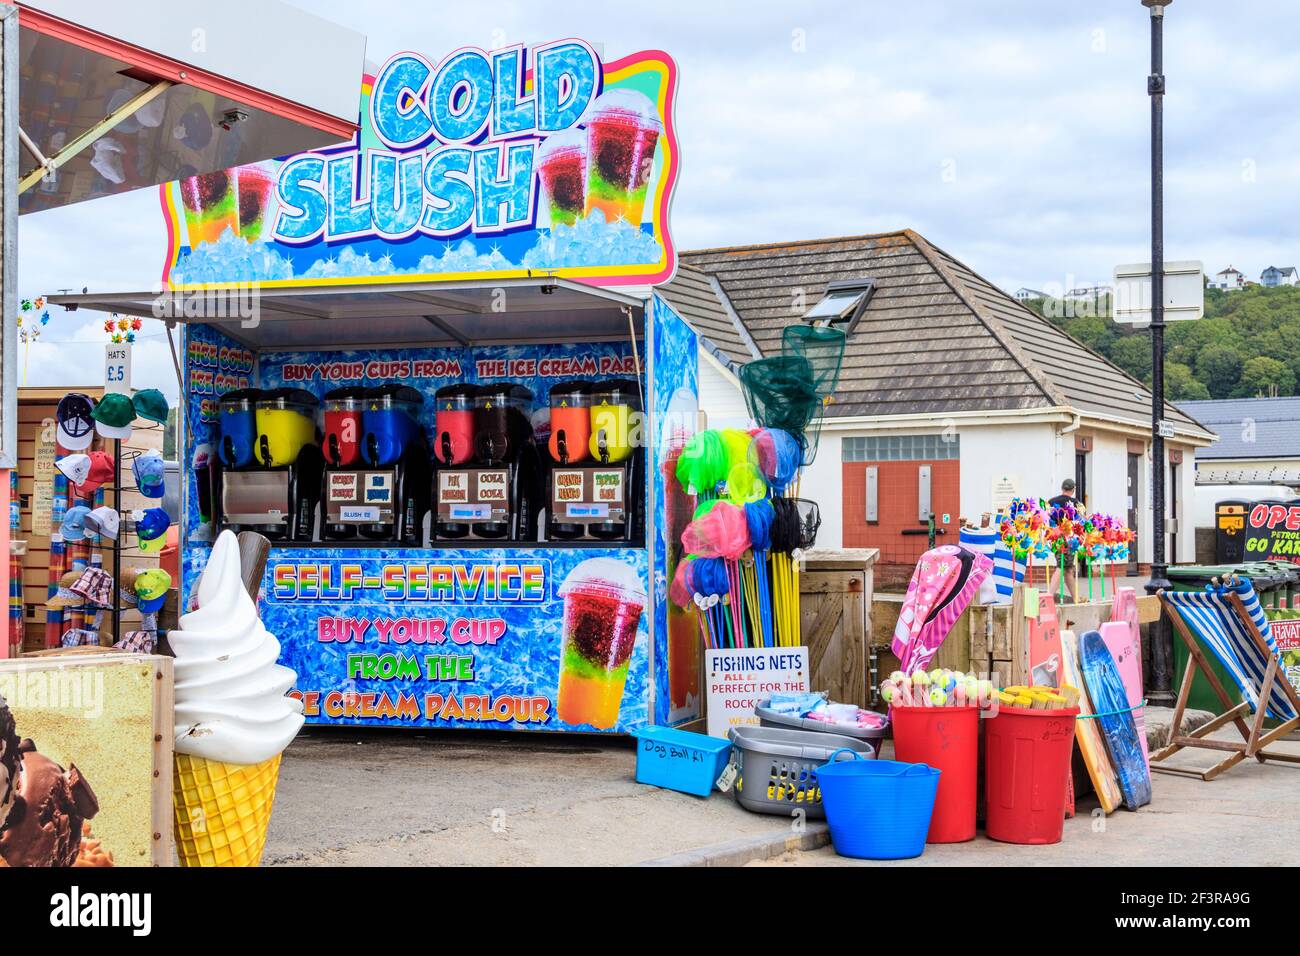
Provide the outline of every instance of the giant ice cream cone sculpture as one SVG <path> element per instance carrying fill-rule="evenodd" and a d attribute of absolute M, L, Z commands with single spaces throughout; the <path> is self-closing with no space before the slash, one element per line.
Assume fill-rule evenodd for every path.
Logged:
<path fill-rule="evenodd" d="M 239 547 L 235 534 L 227 530 L 218 537 L 197 587 L 197 609 L 180 617 L 180 628 L 168 635 L 176 660 L 174 813 L 177 852 L 182 866 L 258 866 L 265 844 L 282 752 L 303 725 L 301 702 L 285 696 L 297 679 L 293 670 L 277 664 L 281 645 L 263 626 L 242 580 Z"/>

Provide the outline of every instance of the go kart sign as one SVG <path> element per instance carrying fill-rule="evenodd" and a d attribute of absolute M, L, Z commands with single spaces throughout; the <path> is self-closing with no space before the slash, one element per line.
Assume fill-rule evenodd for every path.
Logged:
<path fill-rule="evenodd" d="M 604 64 L 587 42 L 569 39 L 534 47 L 514 46 L 491 52 L 464 47 L 436 62 L 412 51 L 395 55 L 373 76 L 363 77 L 359 134 L 345 147 L 295 155 L 278 161 L 186 177 L 161 187 L 170 243 L 164 277 L 175 289 L 254 283 L 267 287 L 493 278 L 549 274 L 605 285 L 661 283 L 671 278 L 677 261 L 668 225 L 670 202 L 680 160 L 672 117 L 678 72 L 670 56 L 653 50 Z M 174 132 L 183 143 L 188 132 L 179 126 Z"/>
<path fill-rule="evenodd" d="M 1253 505 L 1248 514 L 1246 524 L 1245 556 L 1247 561 L 1260 560 L 1281 560 L 1300 564 L 1300 502 L 1285 503 L 1277 502 L 1258 502 Z"/>

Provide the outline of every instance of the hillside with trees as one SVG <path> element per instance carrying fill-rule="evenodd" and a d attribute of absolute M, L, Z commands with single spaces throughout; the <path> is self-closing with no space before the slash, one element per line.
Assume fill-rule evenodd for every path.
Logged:
<path fill-rule="evenodd" d="M 1300 381 L 1300 287 L 1249 286 L 1236 292 L 1206 289 L 1204 320 L 1168 323 L 1166 334 L 1166 388 L 1170 401 L 1295 395 Z M 1108 298 L 1095 305 L 1050 299 L 1031 300 L 1025 304 L 1147 385 L 1151 380 L 1151 350 L 1149 333 L 1111 322 Z"/>

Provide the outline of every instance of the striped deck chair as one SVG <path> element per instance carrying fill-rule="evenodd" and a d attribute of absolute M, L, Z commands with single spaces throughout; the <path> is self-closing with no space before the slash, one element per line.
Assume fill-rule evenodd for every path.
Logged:
<path fill-rule="evenodd" d="M 1246 758 L 1300 763 L 1300 756 L 1267 751 L 1263 748 L 1300 727 L 1300 698 L 1282 670 L 1280 657 L 1259 599 L 1249 580 L 1234 577 L 1221 583 L 1217 580 L 1203 591 L 1177 592 L 1161 591 L 1158 596 L 1190 652 L 1175 708 L 1169 745 L 1150 755 L 1151 769 L 1210 780 Z M 1198 668 L 1221 701 L 1226 711 L 1188 736 L 1178 733 Z M 1229 756 L 1205 771 L 1156 765 L 1185 747 L 1229 752 Z M 1208 648 L 1232 677 L 1240 691 L 1240 700 L 1235 703 L 1214 673 L 1202 648 Z M 1231 722 L 1242 734 L 1243 742 L 1208 739 L 1210 735 Z M 1281 721 L 1279 726 L 1263 734 L 1265 716 Z M 1254 714 L 1249 724 L 1243 719 Z"/>

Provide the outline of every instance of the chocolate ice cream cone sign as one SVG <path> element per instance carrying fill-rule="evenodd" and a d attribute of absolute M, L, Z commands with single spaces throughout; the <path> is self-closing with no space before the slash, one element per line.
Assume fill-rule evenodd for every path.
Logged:
<path fill-rule="evenodd" d="M 18 739 L 14 717 L 4 699 L 0 696 L 0 865 L 12 867 L 65 867 L 78 865 L 87 821 L 98 814 L 99 804 L 94 792 L 74 763 L 67 771 L 52 759 L 38 752 L 32 739 Z"/>
<path fill-rule="evenodd" d="M 182 866 L 259 866 L 274 798 L 281 754 L 303 725 L 302 702 L 285 695 L 296 682 L 296 673 L 278 663 L 280 644 L 262 625 L 249 590 L 255 591 L 265 566 L 265 551 L 257 568 L 242 566 L 240 541 L 227 530 L 218 537 L 196 589 L 197 608 L 181 617 L 179 627 L 168 636 L 176 658 L 174 814 L 177 853 Z"/>

